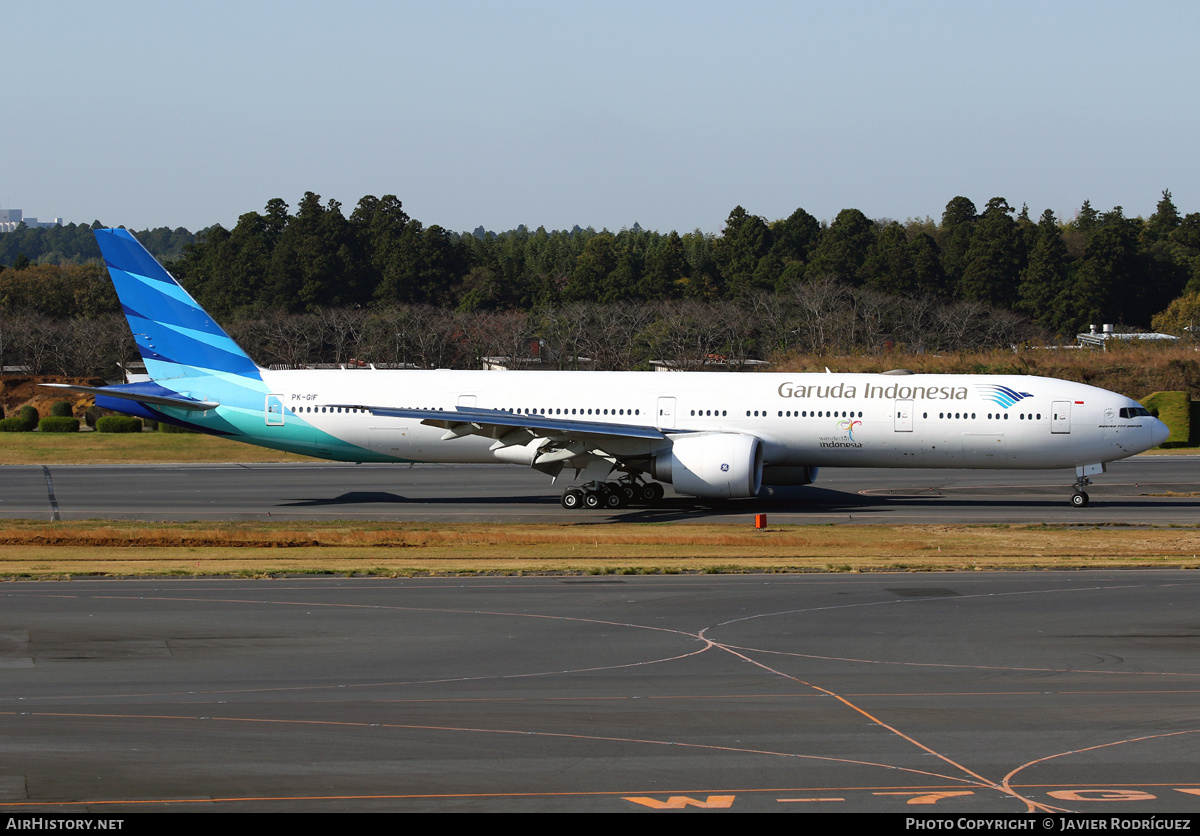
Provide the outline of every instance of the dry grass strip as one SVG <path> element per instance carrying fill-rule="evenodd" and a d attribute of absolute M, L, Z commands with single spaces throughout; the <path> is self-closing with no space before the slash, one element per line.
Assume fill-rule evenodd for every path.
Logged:
<path fill-rule="evenodd" d="M 763 531 L 726 525 L 631 524 L 573 525 L 378 523 L 145 523 L 13 521 L 0 532 L 0 578 L 164 574 L 261 576 L 303 573 L 391 575 L 489 573 L 590 573 L 918 571 L 1098 568 L 1200 568 L 1200 529 L 1090 526 L 782 526 Z"/>

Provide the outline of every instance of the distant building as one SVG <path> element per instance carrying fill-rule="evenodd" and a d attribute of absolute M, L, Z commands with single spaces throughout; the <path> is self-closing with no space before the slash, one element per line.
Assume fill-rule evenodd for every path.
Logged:
<path fill-rule="evenodd" d="M 698 370 L 709 371 L 753 371 L 765 368 L 770 365 L 769 361 L 753 359 L 740 360 L 730 359 L 720 355 L 709 355 L 700 365 Z M 672 372 L 687 370 L 674 361 L 670 360 L 653 359 L 649 361 L 653 370 L 657 372 Z"/>
<path fill-rule="evenodd" d="M 63 225 L 63 218 L 56 218 L 48 222 L 41 222 L 35 217 L 24 217 L 21 209 L 0 209 L 0 232 L 8 232 L 15 231 L 22 222 L 28 227 L 35 228 L 49 228 Z"/>
<path fill-rule="evenodd" d="M 1089 332 L 1076 334 L 1080 347 L 1088 346 L 1105 348 L 1110 343 L 1137 341 L 1160 342 L 1173 342 L 1179 340 L 1176 336 L 1160 333 L 1116 333 L 1113 324 L 1103 324 L 1099 332 L 1095 324 L 1089 326 Z"/>

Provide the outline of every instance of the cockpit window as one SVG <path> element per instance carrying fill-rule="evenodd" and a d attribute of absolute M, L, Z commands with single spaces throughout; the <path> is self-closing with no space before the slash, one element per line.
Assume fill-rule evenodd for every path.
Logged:
<path fill-rule="evenodd" d="M 1120 409 L 1120 418 L 1130 419 L 1140 417 L 1151 417 L 1151 413 L 1144 407 L 1126 407 Z"/>

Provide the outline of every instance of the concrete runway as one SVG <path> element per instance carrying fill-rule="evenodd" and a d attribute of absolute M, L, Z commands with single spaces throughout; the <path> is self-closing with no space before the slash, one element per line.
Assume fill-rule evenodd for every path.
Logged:
<path fill-rule="evenodd" d="M 683 807 L 740 811 L 962 813 L 1068 810 L 1097 814 L 1186 812 L 1200 810 L 1200 658 L 1199 575 L 1187 571 L 1057 573 L 420 579 L 126 580 L 10 583 L 0 587 L 0 810 L 7 812 L 98 812 L 110 817 L 134 811 L 645 811 Z"/>
<path fill-rule="evenodd" d="M 1115 463 L 1089 489 L 1093 501 L 1087 509 L 1075 509 L 1068 503 L 1074 471 L 1008 471 L 853 469 L 823 469 L 816 484 L 799 488 L 776 488 L 758 499 L 713 504 L 669 494 L 660 508 L 567 512 L 558 505 L 561 490 L 542 474 L 516 466 L 420 465 L 412 466 L 321 464 L 242 465 L 10 466 L 0 469 L 0 517 L 18 518 L 190 520 L 303 519 L 392 519 L 399 520 L 552 522 L 620 520 L 651 521 L 744 522 L 753 513 L 768 513 L 773 523 L 1069 523 L 1095 521 L 1172 525 L 1195 525 L 1200 511 L 1200 456 L 1143 456 Z"/>

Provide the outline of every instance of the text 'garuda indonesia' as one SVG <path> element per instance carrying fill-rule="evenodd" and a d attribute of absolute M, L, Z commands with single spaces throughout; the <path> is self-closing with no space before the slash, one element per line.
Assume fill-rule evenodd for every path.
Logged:
<path fill-rule="evenodd" d="M 866 384 L 862 396 L 869 399 L 930 400 L 965 400 L 967 396 L 967 387 L 944 386 L 911 386 L 896 384 L 881 386 Z M 858 397 L 856 385 L 841 383 L 833 385 L 806 385 L 785 381 L 778 386 L 778 396 L 786 398 L 846 399 Z"/>

